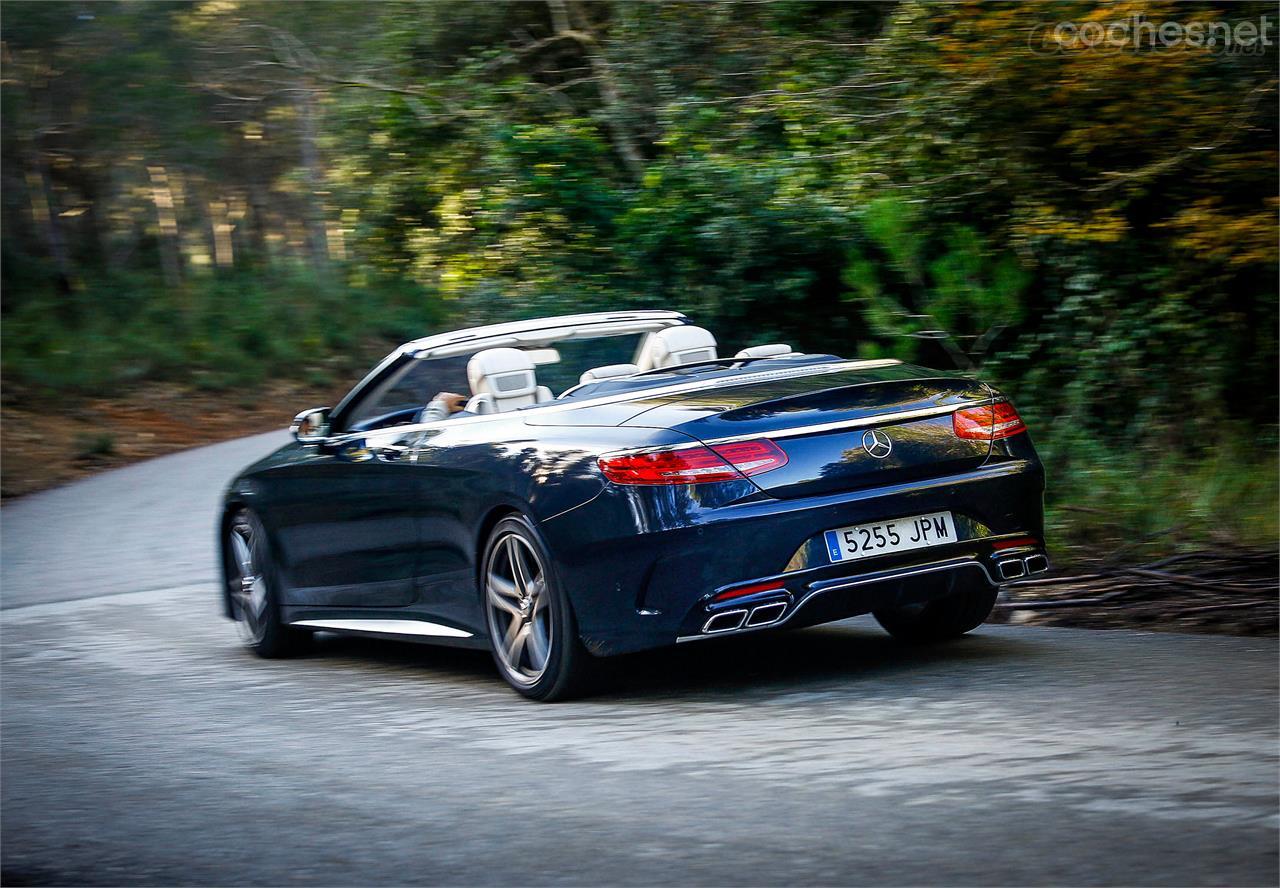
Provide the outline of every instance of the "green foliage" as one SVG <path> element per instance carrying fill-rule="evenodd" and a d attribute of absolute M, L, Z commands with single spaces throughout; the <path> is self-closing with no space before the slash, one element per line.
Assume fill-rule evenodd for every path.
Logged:
<path fill-rule="evenodd" d="M 1280 472 L 1274 436 L 1243 426 L 1215 432 L 1211 445 L 1196 453 L 1130 447 L 1116 441 L 1069 434 L 1037 436 L 1036 443 L 1051 472 L 1046 508 L 1047 537 L 1054 542 L 1055 558 L 1065 562 L 1086 562 L 1103 553 L 1124 551 L 1130 559 L 1167 551 L 1181 544 L 1202 545 L 1207 542 L 1273 548 L 1280 535 Z"/>
<path fill-rule="evenodd" d="M 246 388 L 271 375 L 329 381 L 351 375 L 392 343 L 449 326 L 568 311 L 661 306 L 685 310 L 732 347 L 782 339 L 803 349 L 973 367 L 1013 396 L 1032 424 L 1050 465 L 1052 520 L 1070 539 L 1093 540 L 1091 525 L 1065 506 L 1092 503 L 1134 533 L 1159 529 L 1161 509 L 1133 490 L 1146 483 L 1192 533 L 1210 533 L 1208 514 L 1235 495 L 1254 528 L 1274 498 L 1274 462 L 1277 401 L 1277 122 L 1273 52 L 1087 50 L 1036 44 L 1046 19 L 1252 20 L 1275 11 L 1264 2 L 1211 11 L 1199 4 L 1012 3 L 464 3 L 7 3 L 3 111 L 3 368 L 11 391 L 102 392 L 152 377 L 216 388 Z M 1258 442 L 1248 453 L 1218 446 L 1232 439 Z"/>
<path fill-rule="evenodd" d="M 850 298 L 859 305 L 871 331 L 895 344 L 895 352 L 906 359 L 918 359 L 920 350 L 914 341 L 942 341 L 952 357 L 964 367 L 982 359 L 996 337 L 1006 328 L 1018 326 L 1023 320 L 1025 292 L 1033 276 L 1012 253 L 995 250 L 975 227 L 952 223 L 928 227 L 918 209 L 894 198 L 882 198 L 868 204 L 861 216 L 862 241 L 850 248 L 843 276 Z"/>
<path fill-rule="evenodd" d="M 29 297 L 6 317 L 2 328 L 4 377 L 11 384 L 40 395 L 109 395 L 143 379 L 182 381 L 200 389 L 227 390 L 251 387 L 272 379 L 330 380 L 335 374 L 353 375 L 384 354 L 387 341 L 402 341 L 443 329 L 441 307 L 416 287 L 378 279 L 366 286 L 338 288 L 319 284 L 307 269 L 277 269 L 271 276 L 236 272 L 202 279 L 179 291 L 169 290 L 152 275 L 105 275 L 88 281 L 75 298 L 96 307 L 79 313 L 82 320 L 68 324 L 58 313 L 64 298 L 51 289 Z"/>

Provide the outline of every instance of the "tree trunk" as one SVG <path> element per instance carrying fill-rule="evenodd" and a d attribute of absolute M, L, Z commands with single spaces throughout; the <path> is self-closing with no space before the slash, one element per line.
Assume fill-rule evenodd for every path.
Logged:
<path fill-rule="evenodd" d="M 178 237 L 179 233 L 173 195 L 167 172 L 163 166 L 151 165 L 147 167 L 151 182 L 153 202 L 157 212 L 157 219 L 160 231 L 159 243 L 163 273 L 167 287 L 177 287 L 182 283 L 181 260 Z"/>
<path fill-rule="evenodd" d="M 37 225 L 44 235 L 46 249 L 55 266 L 58 289 L 64 293 L 70 292 L 70 263 L 56 200 L 46 165 L 41 155 L 38 162 L 39 172 L 28 172 L 27 182 L 34 217 Z"/>
<path fill-rule="evenodd" d="M 585 29 L 573 29 L 570 17 L 570 10 L 565 0 L 547 0 L 551 15 L 553 27 L 557 34 L 575 41 L 580 45 L 592 70 L 604 108 L 606 122 L 616 149 L 633 177 L 638 180 L 644 175 L 645 161 L 627 128 L 624 118 L 624 107 L 613 69 L 601 50 L 595 36 Z"/>
<path fill-rule="evenodd" d="M 230 208 L 228 202 L 220 200 L 208 200 L 207 204 L 211 239 L 211 250 L 214 263 L 218 268 L 229 268 L 234 266 L 234 250 L 232 240 L 233 226 L 229 219 Z"/>
<path fill-rule="evenodd" d="M 328 274 L 328 249 L 322 197 L 320 193 L 323 189 L 323 175 L 316 142 L 317 138 L 317 94 L 315 89 L 301 90 L 299 103 L 301 160 L 306 174 L 307 192 L 305 203 L 306 223 L 309 250 L 316 273 L 324 280 Z"/>

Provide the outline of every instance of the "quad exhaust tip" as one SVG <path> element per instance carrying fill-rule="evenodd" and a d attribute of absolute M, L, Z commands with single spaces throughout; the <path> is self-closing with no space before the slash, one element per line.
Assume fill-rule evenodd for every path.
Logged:
<path fill-rule="evenodd" d="M 730 632 L 744 628 L 752 628 L 772 624 L 781 619 L 788 606 L 783 600 L 760 605 L 750 609 L 737 609 L 716 614 L 707 620 L 702 629 L 704 634 L 717 634 Z"/>
<path fill-rule="evenodd" d="M 703 633 L 710 634 L 732 631 L 742 626 L 748 616 L 748 611 L 744 609 L 739 609 L 724 612 L 714 615 L 704 624 Z"/>
<path fill-rule="evenodd" d="M 776 602 L 759 606 L 752 610 L 746 622 L 747 627 L 766 625 L 777 621 L 785 611 L 787 606 L 786 602 Z"/>
<path fill-rule="evenodd" d="M 1021 559 L 1007 559 L 998 563 L 998 568 L 1001 578 L 1005 580 L 1011 580 L 1028 575 L 1043 573 L 1049 569 L 1049 563 L 1047 557 L 1042 554 L 1034 554 Z"/>
<path fill-rule="evenodd" d="M 1009 580 L 1015 579 L 1024 576 L 1027 571 L 1027 567 L 1022 560 L 1014 559 L 1010 559 L 999 562 L 998 567 L 999 572 L 1002 579 Z"/>

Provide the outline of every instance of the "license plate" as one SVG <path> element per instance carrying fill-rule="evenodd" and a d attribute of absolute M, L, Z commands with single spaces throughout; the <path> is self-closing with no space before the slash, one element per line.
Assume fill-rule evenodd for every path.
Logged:
<path fill-rule="evenodd" d="M 949 511 L 828 530 L 824 535 L 831 562 L 852 560 L 952 543 L 957 540 L 953 519 Z"/>

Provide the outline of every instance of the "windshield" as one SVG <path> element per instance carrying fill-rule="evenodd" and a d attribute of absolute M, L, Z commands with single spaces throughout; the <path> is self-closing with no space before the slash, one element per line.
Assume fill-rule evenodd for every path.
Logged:
<path fill-rule="evenodd" d="M 464 394 L 469 392 L 466 369 L 469 356 L 460 355 L 441 358 L 410 361 L 363 396 L 353 407 L 347 419 L 347 428 L 351 430 L 366 430 L 384 425 L 384 420 L 394 424 L 408 422 L 440 392 L 452 392 Z"/>
<path fill-rule="evenodd" d="M 441 393 L 456 393 L 468 397 L 472 394 L 467 374 L 468 361 L 476 352 L 410 360 L 363 394 L 352 406 L 345 422 L 346 430 L 361 431 L 413 422 L 418 413 Z M 631 362 L 642 334 L 625 334 L 591 339 L 564 340 L 553 344 L 560 360 L 550 363 L 536 363 L 535 370 L 538 384 L 546 387 L 556 396 L 577 385 L 583 372 L 592 368 Z M 546 356 L 547 348 L 525 348 L 538 361 Z"/>

